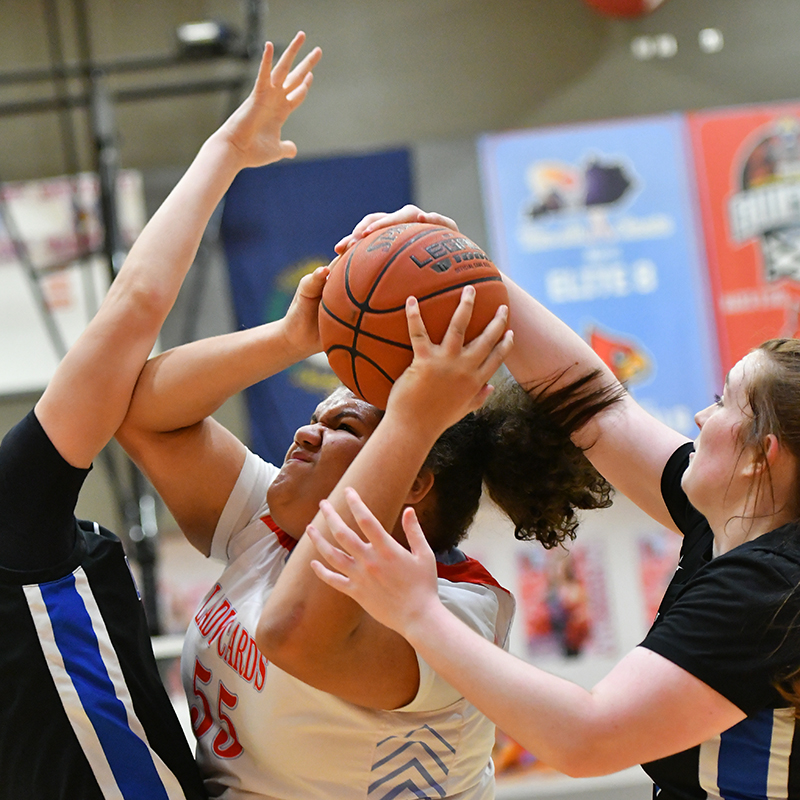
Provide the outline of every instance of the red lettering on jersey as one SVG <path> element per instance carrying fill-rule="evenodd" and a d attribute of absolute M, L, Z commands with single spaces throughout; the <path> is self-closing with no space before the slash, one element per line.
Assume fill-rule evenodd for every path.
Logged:
<path fill-rule="evenodd" d="M 267 660 L 265 656 L 259 652 L 258 673 L 257 673 L 253 684 L 256 690 L 260 692 L 264 687 L 266 675 Z"/>
<path fill-rule="evenodd" d="M 233 614 L 231 617 L 227 619 L 224 628 L 220 630 L 218 640 L 217 649 L 218 655 L 222 658 L 224 658 L 227 646 L 230 642 L 230 638 L 226 638 L 226 634 L 234 630 L 235 626 L 233 624 Z"/>
<path fill-rule="evenodd" d="M 246 681 L 252 684 L 257 691 L 261 691 L 265 684 L 268 661 L 258 648 L 254 639 L 236 618 L 237 610 L 226 597 L 220 584 L 216 584 L 194 617 L 198 630 L 209 646 L 217 639 L 216 649 L 219 657 L 233 669 Z"/>
<path fill-rule="evenodd" d="M 228 644 L 223 657 L 224 661 L 230 666 L 235 668 L 233 662 L 233 648 L 240 626 L 237 621 L 232 628 L 231 634 L 228 640 Z"/>
<path fill-rule="evenodd" d="M 246 681 L 251 682 L 253 678 L 258 663 L 258 659 L 260 654 L 254 639 L 250 637 L 247 654 L 241 674 Z"/>
<path fill-rule="evenodd" d="M 236 610 L 232 607 L 227 614 L 221 619 L 213 632 L 208 639 L 209 646 L 213 642 L 216 637 L 221 637 L 230 625 L 231 621 L 236 616 Z"/>
<path fill-rule="evenodd" d="M 243 673 L 242 655 L 249 645 L 250 638 L 246 630 L 242 626 L 239 631 L 239 639 L 234 658 L 234 663 L 231 665 L 241 676 Z"/>
<path fill-rule="evenodd" d="M 225 598 L 222 603 L 218 604 L 214 609 L 205 616 L 202 622 L 198 625 L 200 632 L 203 637 L 207 637 L 214 625 L 219 622 L 222 617 L 231 609 L 230 602 Z"/>
<path fill-rule="evenodd" d="M 221 587 L 218 582 L 214 587 L 212 592 L 206 599 L 204 603 L 197 612 L 194 618 L 199 627 L 201 623 L 201 619 L 205 619 L 213 609 L 208 610 L 205 615 L 203 613 L 208 607 L 211 601 L 220 590 L 221 592 Z"/>

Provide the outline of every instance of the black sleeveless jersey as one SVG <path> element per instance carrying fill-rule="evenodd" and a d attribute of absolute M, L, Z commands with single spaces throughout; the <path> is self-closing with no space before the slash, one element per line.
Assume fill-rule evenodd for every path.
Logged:
<path fill-rule="evenodd" d="M 0 799 L 79 800 L 100 798 L 201 800 L 206 796 L 187 741 L 159 677 L 140 600 L 119 539 L 95 523 L 78 522 L 73 515 L 78 492 L 88 471 L 75 469 L 62 459 L 32 413 L 7 434 L 0 448 L 0 688 Z"/>

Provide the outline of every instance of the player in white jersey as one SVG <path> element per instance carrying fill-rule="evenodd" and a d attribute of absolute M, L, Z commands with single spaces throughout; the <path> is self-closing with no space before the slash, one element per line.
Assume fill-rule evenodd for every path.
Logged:
<path fill-rule="evenodd" d="M 154 483 L 189 540 L 204 553 L 221 558 L 227 566 L 190 624 L 182 670 L 191 704 L 199 761 L 212 797 L 279 799 L 445 797 L 485 799 L 493 796 L 492 726 L 419 658 L 408 643 L 316 577 L 310 565 L 318 552 L 302 534 L 311 521 L 325 530 L 319 504 L 325 499 L 346 514 L 345 490 L 352 486 L 368 497 L 385 525 L 398 531 L 401 509 L 413 505 L 439 558 L 441 599 L 488 641 L 503 645 L 514 608 L 509 594 L 456 548 L 477 510 L 484 478 L 523 536 L 539 536 L 552 545 L 574 530 L 574 507 L 606 503 L 609 489 L 569 440 L 571 419 L 611 403 L 604 393 L 587 394 L 578 380 L 545 408 L 513 384 L 491 397 L 486 384 L 512 346 L 503 308 L 475 341 L 462 344 L 475 290 L 468 286 L 441 345 L 429 342 L 414 300 L 407 305 L 415 362 L 395 384 L 385 414 L 341 388 L 320 403 L 309 424 L 299 427 L 281 469 L 265 464 L 210 416 L 230 395 L 320 350 L 316 313 L 327 267 L 304 278 L 284 320 L 186 345 L 152 359 L 143 372 L 119 439 Z M 557 491 L 536 494 L 558 466 Z"/>
<path fill-rule="evenodd" d="M 265 500 L 268 487 L 278 470 L 250 452 L 215 533 L 211 551 L 228 565 L 202 602 L 188 630 L 183 659 L 183 682 L 196 710 L 193 729 L 198 738 L 197 757 L 211 796 L 320 797 L 337 798 L 394 796 L 401 784 L 408 785 L 398 796 L 411 796 L 412 790 L 466 798 L 484 798 L 492 795 L 493 775 L 489 758 L 494 738 L 494 725 L 420 661 L 420 687 L 412 702 L 395 711 L 366 708 L 310 686 L 268 662 L 254 642 L 261 611 L 296 542 L 273 523 Z M 453 564 L 440 564 L 440 591 L 444 602 L 483 635 L 502 646 L 506 640 L 514 606 L 512 596 L 496 584 L 480 565 L 454 549 L 449 554 Z"/>

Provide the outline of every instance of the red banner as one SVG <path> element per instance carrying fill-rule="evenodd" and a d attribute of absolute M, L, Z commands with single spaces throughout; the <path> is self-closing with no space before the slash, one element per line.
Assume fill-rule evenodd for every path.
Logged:
<path fill-rule="evenodd" d="M 800 326 L 800 103 L 692 113 L 688 118 L 696 165 L 698 189 L 719 338 L 721 367 L 725 372 L 752 348 L 768 338 L 798 336 Z"/>

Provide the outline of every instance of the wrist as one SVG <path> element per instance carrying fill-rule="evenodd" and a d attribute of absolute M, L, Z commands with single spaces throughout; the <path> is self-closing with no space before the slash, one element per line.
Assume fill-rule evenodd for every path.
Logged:
<path fill-rule="evenodd" d="M 426 424 L 424 412 L 399 404 L 393 406 L 390 402 L 380 423 L 373 436 L 379 435 L 387 440 L 391 440 L 397 458 L 405 462 L 409 460 L 419 460 L 421 466 L 442 432 L 440 428 L 434 425 Z"/>
<path fill-rule="evenodd" d="M 230 174 L 231 180 L 243 169 L 247 166 L 244 154 L 235 144 L 227 134 L 224 128 L 220 128 L 208 137 L 199 150 L 197 159 L 212 158 L 218 165 L 218 169 L 226 169 Z"/>
<path fill-rule="evenodd" d="M 295 364 L 319 352 L 319 348 L 304 340 L 297 336 L 297 324 L 292 324 L 291 320 L 284 317 L 271 324 L 276 325 L 277 338 L 289 364 Z"/>
<path fill-rule="evenodd" d="M 436 408 L 432 406 L 433 399 L 429 397 L 418 400 L 407 392 L 400 393 L 393 390 L 389 397 L 384 419 L 393 419 L 398 426 L 403 426 L 408 437 L 416 436 L 418 440 L 427 442 L 429 450 L 449 425 L 435 413 Z"/>
<path fill-rule="evenodd" d="M 440 632 L 443 631 L 452 616 L 442 603 L 436 591 L 423 601 L 417 602 L 413 607 L 409 608 L 398 631 L 420 655 L 424 656 L 425 651 L 431 647 L 435 647 L 440 638 Z"/>

